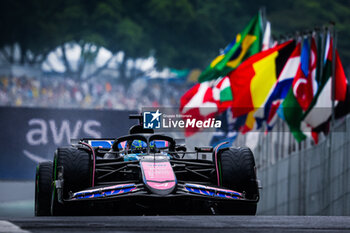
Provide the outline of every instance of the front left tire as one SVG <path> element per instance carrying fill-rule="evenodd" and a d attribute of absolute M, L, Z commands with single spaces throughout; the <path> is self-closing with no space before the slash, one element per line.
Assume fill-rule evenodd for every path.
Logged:
<path fill-rule="evenodd" d="M 54 157 L 53 176 L 54 181 L 56 180 L 58 179 L 58 172 L 60 168 L 63 172 L 63 178 L 64 182 L 62 192 L 62 198 L 65 199 L 69 198 L 69 193 L 73 193 L 91 187 L 92 169 L 92 162 L 90 153 L 85 150 L 75 147 L 72 146 L 68 147 L 64 147 L 58 148 L 56 152 Z M 58 199 L 57 188 L 53 181 L 52 189 L 51 204 L 51 214 L 54 216 L 71 215 L 75 215 L 78 210 L 74 210 L 70 206 L 66 204 L 60 203 Z"/>

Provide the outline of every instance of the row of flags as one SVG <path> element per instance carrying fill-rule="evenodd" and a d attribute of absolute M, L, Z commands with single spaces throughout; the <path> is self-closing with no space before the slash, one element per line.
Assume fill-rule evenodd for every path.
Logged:
<path fill-rule="evenodd" d="M 272 129 L 277 119 L 282 118 L 288 125 L 293 135 L 297 141 L 303 141 L 306 137 L 304 133 L 308 127 L 313 133 L 314 139 L 317 143 L 319 131 L 325 132 L 332 113 L 332 82 L 335 84 L 335 93 L 336 117 L 340 117 L 349 112 L 348 83 L 337 51 L 335 51 L 335 80 L 332 81 L 333 45 L 333 39 L 328 31 L 326 35 L 313 33 L 312 35 L 278 44 L 271 42 L 271 26 L 268 21 L 263 34 L 260 12 L 249 23 L 246 27 L 200 75 L 199 82 L 184 94 L 180 101 L 180 112 L 185 115 L 194 117 L 199 120 L 203 120 L 214 117 L 219 117 L 223 123 L 222 129 L 214 134 L 212 141 L 213 146 L 224 140 L 234 141 L 239 132 L 245 133 L 266 124 L 268 130 Z M 190 128 L 185 131 L 185 136 L 190 136 L 201 129 Z M 320 52 L 324 46 L 324 53 Z"/>

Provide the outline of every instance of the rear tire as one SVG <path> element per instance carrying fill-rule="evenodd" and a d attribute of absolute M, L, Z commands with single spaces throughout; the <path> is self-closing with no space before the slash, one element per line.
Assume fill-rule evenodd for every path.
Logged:
<path fill-rule="evenodd" d="M 255 162 L 254 157 L 252 152 L 249 148 L 245 147 L 240 147 L 238 148 L 226 148 L 219 151 L 219 155 L 221 168 L 222 186 L 226 187 L 233 190 L 244 193 L 247 199 L 258 200 L 259 194 L 256 175 L 255 168 Z M 250 203 L 246 207 L 241 209 L 240 212 L 241 214 L 256 215 L 256 204 Z"/>
<path fill-rule="evenodd" d="M 63 187 L 63 199 L 68 199 L 70 193 L 73 193 L 91 187 L 92 167 L 91 155 L 87 151 L 72 146 L 70 147 L 66 147 L 58 148 L 55 154 L 54 159 L 54 169 L 53 174 L 54 180 L 58 180 L 58 168 L 63 167 L 63 178 L 64 182 Z M 55 185 L 53 185 L 53 190 L 51 204 L 51 209 L 52 215 L 74 215 L 73 211 L 68 206 L 58 202 L 57 191 Z"/>
<path fill-rule="evenodd" d="M 52 174 L 53 166 L 51 161 L 46 161 L 48 162 L 43 162 L 38 165 L 36 169 L 35 191 L 35 216 L 49 216 L 50 214 L 51 189 L 52 179 Z"/>

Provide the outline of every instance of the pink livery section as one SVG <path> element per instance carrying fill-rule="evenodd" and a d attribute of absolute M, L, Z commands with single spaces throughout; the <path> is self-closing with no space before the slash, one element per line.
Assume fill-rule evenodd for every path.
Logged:
<path fill-rule="evenodd" d="M 171 165 L 169 161 L 163 160 L 159 161 L 155 160 L 140 161 L 143 179 L 145 185 L 152 193 L 161 195 L 165 195 L 169 194 L 174 191 L 177 183 L 175 175 Z"/>

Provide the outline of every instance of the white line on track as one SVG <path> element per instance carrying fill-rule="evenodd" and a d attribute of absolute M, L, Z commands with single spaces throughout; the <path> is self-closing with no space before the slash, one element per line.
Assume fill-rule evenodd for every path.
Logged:
<path fill-rule="evenodd" d="M 21 228 L 8 221 L 6 221 L 0 220 L 0 233 L 29 233 L 29 231 L 22 230 Z"/>

